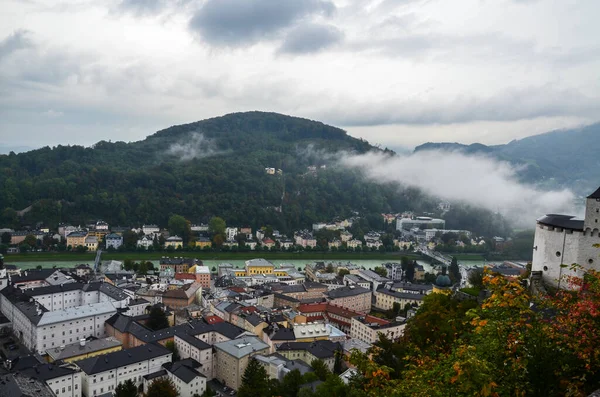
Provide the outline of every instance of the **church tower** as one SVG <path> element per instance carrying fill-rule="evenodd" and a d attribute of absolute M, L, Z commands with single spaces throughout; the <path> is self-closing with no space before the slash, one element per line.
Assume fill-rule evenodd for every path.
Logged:
<path fill-rule="evenodd" d="M 593 232 L 595 228 L 597 232 L 600 228 L 600 187 L 593 193 L 587 197 L 586 204 L 586 208 L 584 224 L 584 231 L 591 229 Z"/>

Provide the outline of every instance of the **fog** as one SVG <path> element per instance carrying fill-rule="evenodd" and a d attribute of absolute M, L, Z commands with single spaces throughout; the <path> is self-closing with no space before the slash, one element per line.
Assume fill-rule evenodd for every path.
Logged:
<path fill-rule="evenodd" d="M 207 138 L 200 132 L 194 132 L 172 145 L 167 150 L 167 154 L 178 157 L 182 161 L 186 161 L 208 157 L 222 153 L 222 151 L 217 150 L 214 140 Z"/>
<path fill-rule="evenodd" d="M 552 191 L 543 191 L 531 185 L 522 184 L 518 180 L 519 169 L 507 163 L 482 155 L 465 155 L 464 153 L 432 150 L 419 152 L 408 155 L 393 156 L 381 153 L 372 152 L 360 155 L 344 154 L 339 157 L 339 162 L 342 166 L 363 171 L 367 178 L 384 183 L 395 182 L 399 185 L 419 188 L 426 193 L 454 202 L 462 202 L 501 213 L 518 226 L 533 227 L 535 220 L 547 213 L 562 213 L 575 215 L 579 212 L 574 205 L 574 195 L 570 190 Z"/>

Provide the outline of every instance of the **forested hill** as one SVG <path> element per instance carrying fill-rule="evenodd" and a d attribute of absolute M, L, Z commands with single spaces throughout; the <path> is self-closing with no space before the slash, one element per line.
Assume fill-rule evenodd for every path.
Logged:
<path fill-rule="evenodd" d="M 519 140 L 515 140 L 505 145 L 488 146 L 480 144 L 465 145 L 457 143 L 427 143 L 417 147 L 414 151 L 425 150 L 457 150 L 470 154 L 480 154 L 493 155 L 500 159 L 519 165 L 526 165 L 520 175 L 524 182 L 533 183 L 549 188 L 559 188 L 568 187 L 581 194 L 589 194 L 589 186 L 597 186 L 600 182 L 600 122 L 581 128 L 553 131 Z"/>
<path fill-rule="evenodd" d="M 324 169 L 319 167 L 329 162 L 319 154 L 344 149 L 361 153 L 373 149 L 367 142 L 350 137 L 342 130 L 313 121 L 271 113 L 251 112 L 233 114 L 189 124 L 171 127 L 154 134 L 142 141 L 130 143 L 102 141 L 90 148 L 75 146 L 48 147 L 16 155 L 0 155 L 0 226 L 17 228 L 41 221 L 52 227 L 61 221 L 80 224 L 96 219 L 103 219 L 113 225 L 131 226 L 152 223 L 165 225 L 169 216 L 174 213 L 184 215 L 193 222 L 202 222 L 214 215 L 223 216 L 228 224 L 255 226 L 270 224 L 282 231 L 310 227 L 312 222 L 328 220 L 336 216 L 352 216 L 355 210 L 366 218 L 379 221 L 381 212 L 411 208 L 417 210 L 427 209 L 436 205 L 413 189 L 398 192 L 397 188 L 364 181 L 359 175 L 330 166 Z M 265 171 L 266 166 L 283 170 L 283 175 L 268 175 Z M 29 207 L 30 211 L 18 216 L 17 212 Z M 309 171 L 308 166 L 317 166 L 316 172 Z"/>

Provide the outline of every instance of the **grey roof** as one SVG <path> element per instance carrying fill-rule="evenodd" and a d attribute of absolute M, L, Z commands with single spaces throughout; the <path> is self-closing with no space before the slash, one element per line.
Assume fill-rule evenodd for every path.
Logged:
<path fill-rule="evenodd" d="M 0 397 L 54 397 L 54 395 L 48 386 L 40 380 L 18 374 L 9 374 L 0 376 Z"/>
<path fill-rule="evenodd" d="M 260 317 L 260 316 L 255 313 L 252 313 L 252 314 L 248 316 L 245 318 L 251 325 L 256 326 L 265 321 Z"/>
<path fill-rule="evenodd" d="M 99 303 L 94 303 L 87 305 L 74 307 L 56 311 L 46 312 L 42 314 L 41 319 L 37 322 L 38 326 L 52 324 L 60 322 L 104 314 L 117 312 L 111 302 L 101 302 Z"/>
<path fill-rule="evenodd" d="M 381 293 L 402 299 L 413 300 L 419 300 L 417 301 L 423 300 L 424 296 L 424 295 L 415 293 L 405 292 L 393 291 L 383 287 L 381 287 L 375 292 L 380 293 Z"/>
<path fill-rule="evenodd" d="M 346 287 L 339 288 L 326 292 L 326 294 L 329 298 L 334 299 L 355 296 L 363 294 L 370 293 L 370 290 L 359 286 L 352 288 L 348 286 Z"/>
<path fill-rule="evenodd" d="M 200 262 L 196 259 L 192 258 L 176 257 L 170 258 L 172 257 L 161 257 L 160 261 L 159 261 L 161 265 L 174 265 L 187 264 L 191 266 L 191 265 L 199 263 Z"/>
<path fill-rule="evenodd" d="M 272 266 L 274 267 L 273 263 L 265 259 L 261 258 L 255 258 L 257 259 L 253 259 L 246 261 L 246 265 L 249 267 L 258 266 Z"/>
<path fill-rule="evenodd" d="M 185 333 L 180 333 L 182 334 L 177 334 L 176 337 L 180 338 L 186 342 L 200 350 L 204 350 L 212 348 L 212 346 L 205 342 L 200 339 L 199 339 L 192 335 Z"/>
<path fill-rule="evenodd" d="M 270 339 L 273 341 L 295 341 L 296 339 L 293 329 L 287 328 L 280 328 L 273 330 L 271 334 L 270 335 Z"/>
<path fill-rule="evenodd" d="M 145 304 L 150 304 L 150 302 L 143 298 L 139 297 L 130 301 L 128 306 L 133 306 Z"/>
<path fill-rule="evenodd" d="M 22 272 L 20 276 L 16 275 L 11 277 L 10 279 L 13 284 L 16 283 L 31 281 L 35 281 L 44 280 L 52 275 L 57 269 L 40 269 L 38 270 L 27 270 Z"/>
<path fill-rule="evenodd" d="M 54 361 L 62 360 L 81 355 L 116 347 L 123 345 L 120 341 L 113 337 L 109 337 L 107 338 L 90 340 L 85 342 L 84 346 L 81 346 L 79 342 L 67 345 L 63 349 L 57 348 L 48 349 L 46 352 Z"/>
<path fill-rule="evenodd" d="M 407 290 L 412 291 L 424 292 L 429 291 L 433 289 L 433 285 L 431 284 L 417 284 L 411 283 L 397 282 L 393 284 L 392 288 L 396 290 L 399 289 Z"/>
<path fill-rule="evenodd" d="M 270 348 L 268 345 L 257 337 L 251 336 L 253 337 L 249 337 L 245 337 L 231 340 L 215 344 L 214 347 L 219 350 L 223 351 L 228 354 L 238 359 L 249 355 L 256 352 Z"/>
<path fill-rule="evenodd" d="M 334 357 L 335 351 L 343 349 L 340 343 L 327 340 L 319 340 L 312 342 L 288 342 L 281 345 L 277 347 L 277 351 L 297 351 L 295 350 L 307 351 L 317 358 L 322 359 L 326 359 Z"/>
<path fill-rule="evenodd" d="M 150 344 L 115 352 L 99 356 L 88 358 L 74 363 L 84 372 L 89 375 L 100 373 L 109 370 L 163 356 L 168 354 L 172 354 L 171 351 L 160 345 Z"/>
<path fill-rule="evenodd" d="M 195 369 L 200 368 L 200 364 L 195 360 L 189 358 L 171 363 L 167 363 L 163 364 L 163 368 L 164 368 L 175 376 L 180 379 L 186 383 L 189 383 L 198 377 L 206 377 Z"/>
<path fill-rule="evenodd" d="M 38 379 L 43 381 L 47 381 L 53 379 L 73 374 L 73 373 L 78 372 L 74 369 L 63 366 L 58 366 L 54 364 L 50 363 L 40 363 L 28 368 L 20 369 L 19 372 L 32 378 Z"/>
<path fill-rule="evenodd" d="M 83 284 L 81 283 L 75 282 L 73 283 L 68 283 L 60 285 L 53 285 L 35 288 L 33 289 L 24 291 L 26 295 L 33 297 L 36 296 L 66 292 L 78 290 L 82 290 Z"/>
<path fill-rule="evenodd" d="M 106 241 L 107 240 L 123 240 L 123 237 L 120 235 L 115 233 L 111 233 L 105 236 Z"/>
<path fill-rule="evenodd" d="M 167 371 L 163 369 L 156 372 L 149 374 L 143 376 L 144 379 L 149 380 L 150 380 L 162 377 L 167 375 Z"/>
<path fill-rule="evenodd" d="M 575 217 L 568 215 L 548 214 L 538 219 L 537 222 L 545 225 L 550 226 L 574 230 L 583 231 L 584 221 L 579 219 L 575 219 Z"/>

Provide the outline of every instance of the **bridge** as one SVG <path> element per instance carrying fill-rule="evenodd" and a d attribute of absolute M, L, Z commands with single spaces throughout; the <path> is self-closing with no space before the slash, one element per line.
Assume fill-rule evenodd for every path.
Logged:
<path fill-rule="evenodd" d="M 98 249 L 96 253 L 96 256 L 94 266 L 94 272 L 98 274 L 102 251 L 101 249 Z"/>
<path fill-rule="evenodd" d="M 432 251 L 426 248 L 417 250 L 422 253 L 422 254 L 434 260 L 440 262 L 444 266 L 449 267 L 452 261 L 452 257 L 438 252 Z M 468 284 L 468 273 L 465 267 L 459 263 L 461 261 L 457 261 L 459 269 L 461 276 L 460 288 L 465 288 Z M 435 269 L 438 265 L 431 265 Z"/>

